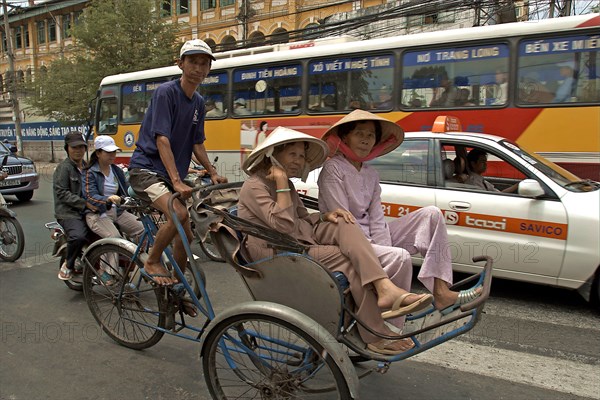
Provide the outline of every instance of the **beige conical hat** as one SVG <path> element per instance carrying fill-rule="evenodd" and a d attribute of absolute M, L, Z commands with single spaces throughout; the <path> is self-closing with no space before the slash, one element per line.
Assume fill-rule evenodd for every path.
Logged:
<path fill-rule="evenodd" d="M 326 131 L 321 140 L 327 141 L 327 138 L 331 136 L 337 136 L 339 127 L 340 126 L 346 123 L 360 121 L 379 121 L 382 129 L 382 136 L 379 143 L 384 143 L 388 142 L 383 150 L 380 149 L 379 156 L 386 154 L 393 150 L 401 144 L 404 138 L 404 131 L 400 126 L 389 120 L 372 113 L 359 109 L 353 111 L 338 121 Z M 332 147 L 332 143 L 328 142 L 330 149 L 329 155 L 332 156 L 337 152 L 337 148 Z M 396 140 L 389 140 L 392 135 Z"/>
<path fill-rule="evenodd" d="M 295 130 L 280 126 L 274 129 L 271 133 L 261 144 L 256 147 L 244 162 L 242 168 L 248 174 L 255 172 L 256 167 L 262 162 L 265 157 L 269 157 L 272 153 L 275 147 L 282 144 L 302 141 L 309 144 L 306 153 L 306 160 L 305 175 L 312 170 L 321 166 L 326 159 L 328 152 L 328 148 L 326 143 L 319 139 Z M 301 179 L 305 180 L 307 176 L 302 176 Z"/>

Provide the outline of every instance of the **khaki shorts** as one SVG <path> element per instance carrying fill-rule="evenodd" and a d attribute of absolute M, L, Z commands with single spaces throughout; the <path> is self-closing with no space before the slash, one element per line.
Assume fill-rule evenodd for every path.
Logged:
<path fill-rule="evenodd" d="M 166 194 L 170 196 L 175 192 L 170 180 L 154 172 L 147 169 L 134 168 L 129 171 L 129 182 L 131 187 L 139 198 L 147 202 L 154 203 L 157 199 Z M 185 201 L 179 198 L 179 201 L 187 207 L 191 207 L 193 200 L 191 197 Z"/>
<path fill-rule="evenodd" d="M 153 203 L 162 196 L 166 194 L 170 195 L 174 193 L 174 192 L 171 182 L 166 178 L 154 172 L 147 169 L 134 168 L 129 171 L 129 182 L 131 187 L 137 195 L 139 197 L 145 201 Z"/>

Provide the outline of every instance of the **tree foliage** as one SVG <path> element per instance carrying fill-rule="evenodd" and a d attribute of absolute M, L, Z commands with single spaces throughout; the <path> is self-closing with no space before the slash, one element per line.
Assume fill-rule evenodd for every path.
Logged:
<path fill-rule="evenodd" d="M 95 96 L 103 76 L 145 69 L 172 65 L 176 58 L 179 45 L 176 41 L 177 25 L 160 18 L 156 0 L 91 0 L 87 7 L 71 31 L 74 45 L 68 55 L 52 61 L 47 67 L 47 71 L 36 71 L 35 79 L 29 88 L 33 95 L 26 100 L 44 115 L 60 120 L 85 120 L 88 115 L 88 104 Z"/>

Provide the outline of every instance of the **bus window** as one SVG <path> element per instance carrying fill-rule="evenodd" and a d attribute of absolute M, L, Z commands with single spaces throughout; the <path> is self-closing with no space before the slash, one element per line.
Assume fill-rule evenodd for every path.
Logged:
<path fill-rule="evenodd" d="M 275 114 L 298 113 L 297 106 L 302 96 L 301 87 L 302 66 L 298 64 L 291 64 L 282 66 L 247 69 L 239 69 L 234 71 L 233 94 L 233 101 L 234 105 L 233 114 L 241 116 Z"/>
<path fill-rule="evenodd" d="M 197 89 L 205 100 L 206 108 L 206 119 L 216 119 L 225 117 L 227 111 L 228 98 L 227 98 L 229 78 L 226 72 L 222 72 L 218 73 L 211 73 Z"/>
<path fill-rule="evenodd" d="M 101 98 L 99 105 L 98 128 L 98 134 L 113 134 L 117 132 L 117 97 L 111 97 L 109 98 Z"/>
<path fill-rule="evenodd" d="M 531 41 L 522 41 L 519 46 L 518 72 L 519 88 L 518 101 L 522 104 L 595 102 L 600 101 L 600 52 L 597 44 L 600 36 L 574 36 Z"/>
<path fill-rule="evenodd" d="M 141 123 L 151 99 L 153 92 L 160 84 L 164 83 L 164 81 L 160 81 L 156 82 L 135 82 L 122 85 L 121 91 L 122 95 L 121 121 L 125 124 L 137 124 Z"/>
<path fill-rule="evenodd" d="M 308 102 L 309 112 L 335 112 L 351 110 L 358 108 L 374 110 L 391 110 L 393 106 L 393 87 L 394 59 L 393 55 L 381 55 L 379 56 L 367 56 L 359 58 L 339 58 L 314 61 L 309 64 L 309 83 L 310 89 Z"/>
<path fill-rule="evenodd" d="M 478 106 L 500 106 L 506 104 L 507 100 L 509 51 L 507 45 L 499 44 L 491 44 L 484 46 L 440 49 L 405 53 L 403 58 L 402 105 L 407 108 L 436 107 L 444 108 Z"/>

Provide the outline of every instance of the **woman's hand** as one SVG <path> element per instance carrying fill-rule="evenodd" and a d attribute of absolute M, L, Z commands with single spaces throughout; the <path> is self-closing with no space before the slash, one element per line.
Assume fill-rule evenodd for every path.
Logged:
<path fill-rule="evenodd" d="M 114 204 L 119 205 L 120 205 L 121 200 L 120 196 L 116 195 L 112 195 L 108 197 L 108 201 Z"/>
<path fill-rule="evenodd" d="M 90 209 L 91 211 L 96 212 L 98 211 L 98 207 L 95 206 L 88 202 L 86 202 L 86 208 Z"/>
<path fill-rule="evenodd" d="M 266 178 L 273 181 L 278 182 L 286 182 L 287 185 L 288 178 L 286 173 L 285 170 L 279 167 L 275 166 L 271 166 L 267 172 Z"/>
<path fill-rule="evenodd" d="M 343 218 L 347 223 L 355 223 L 356 221 L 353 215 L 349 212 L 345 210 L 341 209 L 337 209 L 337 210 L 323 214 L 321 219 L 324 221 L 336 223 L 337 223 L 338 216 L 339 217 Z"/>

